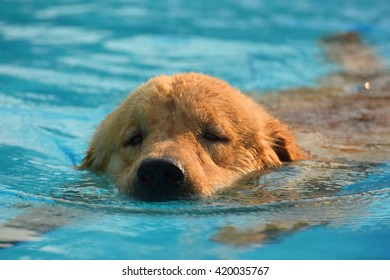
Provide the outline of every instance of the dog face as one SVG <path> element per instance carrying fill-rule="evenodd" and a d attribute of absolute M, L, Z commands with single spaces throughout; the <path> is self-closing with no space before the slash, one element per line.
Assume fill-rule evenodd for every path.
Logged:
<path fill-rule="evenodd" d="M 273 118 L 256 103 L 223 81 L 203 74 L 189 73 L 170 76 L 160 76 L 152 79 L 138 88 L 124 100 L 114 112 L 107 116 L 98 128 L 80 168 L 106 174 L 116 183 L 121 193 L 145 200 L 159 200 L 183 198 L 197 196 L 210 195 L 213 191 L 230 185 L 243 176 L 265 168 L 279 166 L 282 161 L 289 161 L 304 157 L 294 142 L 292 135 L 285 125 Z"/>

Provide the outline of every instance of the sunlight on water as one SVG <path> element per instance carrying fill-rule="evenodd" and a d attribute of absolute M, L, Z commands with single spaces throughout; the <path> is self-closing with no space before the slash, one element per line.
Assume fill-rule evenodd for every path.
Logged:
<path fill-rule="evenodd" d="M 0 222 L 5 223 L 17 217 L 39 217 L 46 222 L 58 221 L 38 242 L 26 242 L 0 251 L 0 259 L 206 259 L 317 258 L 378 259 L 389 258 L 389 248 L 390 216 L 390 163 L 351 162 L 339 160 L 331 162 L 305 161 L 287 165 L 244 180 L 207 198 L 182 201 L 148 203 L 119 195 L 115 186 L 105 178 L 73 169 L 81 160 L 96 126 L 129 92 L 152 76 L 187 71 L 199 71 L 222 78 L 244 91 L 285 89 L 294 86 L 311 86 L 320 77 L 334 71 L 335 67 L 327 63 L 317 45 L 317 39 L 329 33 L 348 30 L 357 30 L 389 60 L 389 6 L 382 1 L 365 2 L 358 0 L 344 1 L 336 5 L 318 1 L 299 1 L 293 5 L 284 1 L 228 1 L 222 6 L 211 1 L 88 1 L 14 1 L 0 0 L 0 209 Z M 366 249 L 376 247 L 376 251 Z"/>

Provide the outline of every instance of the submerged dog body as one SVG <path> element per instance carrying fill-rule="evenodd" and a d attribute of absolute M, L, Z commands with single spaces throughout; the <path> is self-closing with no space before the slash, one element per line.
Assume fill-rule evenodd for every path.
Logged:
<path fill-rule="evenodd" d="M 114 112 L 107 116 L 98 128 L 80 168 L 106 174 L 116 183 L 121 193 L 128 194 L 138 198 L 150 200 L 209 195 L 215 190 L 230 185 L 243 176 L 262 169 L 281 165 L 281 161 L 289 161 L 304 158 L 304 154 L 296 145 L 292 134 L 287 127 L 269 114 L 259 105 L 223 81 L 206 75 L 194 73 L 186 73 L 172 76 L 160 76 L 152 79 L 138 88 L 124 100 Z"/>

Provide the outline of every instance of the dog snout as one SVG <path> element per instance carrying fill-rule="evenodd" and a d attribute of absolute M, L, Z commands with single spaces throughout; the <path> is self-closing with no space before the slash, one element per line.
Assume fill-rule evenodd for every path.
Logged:
<path fill-rule="evenodd" d="M 172 160 L 168 159 L 147 159 L 142 161 L 137 171 L 136 178 L 136 184 L 141 192 L 148 195 L 149 197 L 162 198 L 173 197 L 179 194 L 181 188 L 183 187 L 185 179 L 185 174 L 181 166 Z"/>

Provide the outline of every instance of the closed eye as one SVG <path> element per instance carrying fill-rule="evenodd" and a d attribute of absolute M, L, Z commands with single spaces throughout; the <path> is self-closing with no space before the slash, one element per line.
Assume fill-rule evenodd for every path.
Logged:
<path fill-rule="evenodd" d="M 228 138 L 220 133 L 206 131 L 206 132 L 202 134 L 202 138 L 208 141 L 209 142 L 217 143 L 218 142 L 228 142 L 229 140 Z"/>
<path fill-rule="evenodd" d="M 127 134 L 123 144 L 124 147 L 132 146 L 136 146 L 142 144 L 144 138 L 143 134 L 138 131 L 129 131 Z"/>
<path fill-rule="evenodd" d="M 203 138 L 209 141 L 214 141 L 212 142 L 218 141 L 222 141 L 223 139 L 219 136 L 215 134 L 207 132 L 203 134 Z"/>
<path fill-rule="evenodd" d="M 129 139 L 125 142 L 125 146 L 135 146 L 141 144 L 143 140 L 143 136 L 141 135 L 137 135 Z"/>

